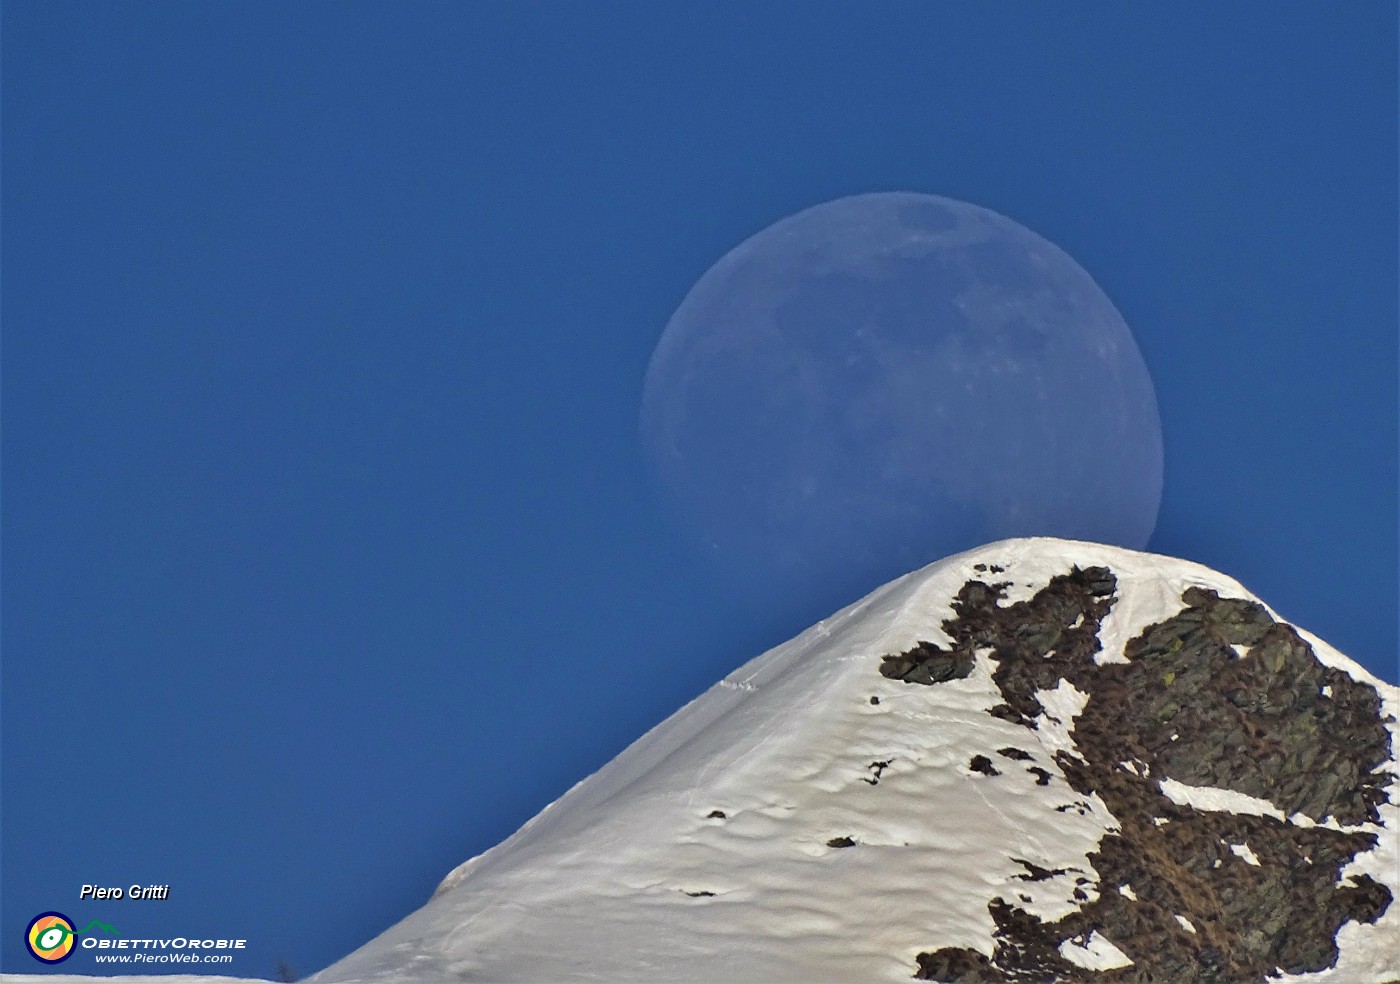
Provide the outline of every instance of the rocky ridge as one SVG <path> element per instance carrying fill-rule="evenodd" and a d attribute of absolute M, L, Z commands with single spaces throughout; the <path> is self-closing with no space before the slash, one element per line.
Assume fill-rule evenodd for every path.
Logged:
<path fill-rule="evenodd" d="M 920 953 L 918 978 L 950 982 L 1075 980 L 1089 975 L 1062 951 L 1092 937 L 1151 942 L 1128 966 L 1101 970 L 1093 978 L 1117 982 L 1262 981 L 1278 971 L 1301 974 L 1331 969 L 1338 959 L 1337 932 L 1346 922 L 1375 923 L 1392 902 L 1392 889 L 1366 873 L 1341 877 L 1341 869 L 1377 846 L 1378 807 L 1388 801 L 1390 738 L 1377 689 L 1319 661 L 1308 643 L 1258 603 L 1193 586 L 1182 592 L 1180 612 L 1148 626 L 1125 646 L 1121 659 L 1100 662 L 1099 627 L 1114 603 L 1116 580 L 1109 567 L 1072 568 L 1020 603 L 1000 605 L 1009 583 L 972 579 L 964 584 L 943 627 L 954 644 L 947 649 L 928 644 L 882 659 L 884 676 L 929 685 L 970 672 L 976 651 L 987 650 L 998 666 L 993 675 L 1006 701 L 990 711 L 1034 732 L 1049 710 L 1040 696 L 1068 685 L 1083 699 L 1075 718 L 1073 748 L 1056 750 L 1053 760 L 1075 792 L 1100 795 L 1119 824 L 1088 857 L 1099 880 L 1130 889 L 1102 893 L 1071 915 L 1050 924 L 1018 909 L 1013 892 L 990 903 L 998 944 L 991 955 L 965 947 Z M 1264 815 L 1201 809 L 1174 800 L 1161 786 L 1162 777 L 1193 786 L 1233 790 L 1278 808 Z M 1048 874 L 1028 864 L 1028 881 Z"/>

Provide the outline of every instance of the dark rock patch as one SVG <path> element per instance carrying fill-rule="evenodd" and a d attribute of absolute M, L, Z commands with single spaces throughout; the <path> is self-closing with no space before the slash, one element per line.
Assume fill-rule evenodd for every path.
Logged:
<path fill-rule="evenodd" d="M 724 811 L 718 810 L 713 810 L 707 815 L 706 819 L 726 819 L 727 815 Z"/>
<path fill-rule="evenodd" d="M 983 755 L 975 755 L 970 761 L 968 766 L 972 771 L 980 773 L 987 776 L 998 776 L 1002 773 L 992 765 L 991 759 Z"/>
<path fill-rule="evenodd" d="M 1033 756 L 1029 753 L 1021 749 L 1013 747 L 1007 747 L 998 750 L 998 754 L 1007 758 L 1018 761 L 1025 761 L 1032 760 Z"/>
<path fill-rule="evenodd" d="M 1317 821 L 1330 816 L 1345 826 L 1380 821 L 1375 807 L 1385 800 L 1385 778 L 1370 773 L 1389 758 L 1389 737 L 1380 719 L 1380 698 L 1375 689 L 1319 662 L 1308 644 L 1289 625 L 1274 622 L 1261 605 L 1236 599 L 1222 599 L 1214 592 L 1192 587 L 1182 597 L 1189 607 L 1171 619 L 1150 627 L 1124 648 L 1131 663 L 1101 667 L 1104 684 L 1126 697 L 1142 716 L 1133 727 L 1141 744 L 1159 751 L 1154 771 L 1185 783 L 1230 788 L 1272 801 L 1287 815 L 1301 812 Z M 1104 721 L 1105 726 L 1126 724 L 1121 712 Z M 1234 653 L 1234 644 L 1252 647 L 1243 659 Z M 1331 698 L 1321 696 L 1323 686 L 1331 687 Z"/>
<path fill-rule="evenodd" d="M 872 705 L 879 705 L 880 703 L 878 696 L 874 696 L 872 695 L 869 699 L 869 703 Z"/>
<path fill-rule="evenodd" d="M 1061 805 L 1056 807 L 1054 811 L 1064 813 L 1073 810 L 1081 817 L 1092 810 L 1091 804 L 1084 801 L 1074 801 L 1076 802 Z"/>
<path fill-rule="evenodd" d="M 868 777 L 862 777 L 862 781 L 872 785 L 877 785 L 882 775 L 883 771 L 891 765 L 892 759 L 885 761 L 874 761 L 870 763 L 869 768 L 872 772 L 872 775 Z"/>
<path fill-rule="evenodd" d="M 1044 786 L 1049 785 L 1053 777 L 1052 773 L 1039 766 L 1030 766 L 1026 771 L 1033 774 L 1037 777 L 1036 782 L 1037 786 Z"/>
<path fill-rule="evenodd" d="M 919 954 L 915 979 L 956 984 L 992 984 L 1005 981 L 1006 977 L 983 953 L 967 948 L 945 948 L 934 952 Z"/>
<path fill-rule="evenodd" d="M 1273 818 L 1179 807 L 1160 792 L 1159 778 L 1238 790 L 1318 821 L 1330 816 L 1345 826 L 1376 823 L 1391 775 L 1377 771 L 1392 754 L 1377 691 L 1320 662 L 1305 640 L 1259 605 L 1195 587 L 1183 592 L 1181 612 L 1147 628 L 1124 648 L 1130 663 L 1095 664 L 1099 627 L 1115 601 L 1116 579 L 1107 568 L 1070 569 L 1023 602 L 1002 606 L 1006 587 L 971 579 L 960 589 L 944 627 L 952 646 L 941 657 L 970 664 L 977 649 L 991 649 L 1002 701 L 991 713 L 1032 730 L 1045 709 L 1035 694 L 1067 682 L 1090 697 L 1072 726 L 1077 756 L 1059 752 L 1054 759 L 1075 792 L 1101 796 L 1120 828 L 1104 836 L 1090 860 L 1104 890 L 1093 897 L 1076 883 L 1079 910 L 1048 924 L 1003 897 L 990 902 L 997 948 L 990 957 L 964 948 L 919 953 L 915 978 L 953 982 L 1027 982 L 1102 980 L 1122 984 L 1262 982 L 1274 973 L 1303 974 L 1330 968 L 1337 961 L 1336 935 L 1342 924 L 1378 920 L 1393 901 L 1389 887 L 1361 876 L 1338 886 L 1340 870 L 1376 843 L 1373 834 L 1283 823 Z M 1082 943 L 1095 929 L 1129 955 L 1134 965 L 1093 975 L 1067 962 L 1057 950 L 1068 939 Z M 1248 844 L 1259 862 L 1254 866 L 1233 853 L 1231 844 Z M 1053 778 L 1047 770 L 1032 767 L 1042 786 Z M 1088 801 L 1055 807 L 1087 813 Z M 1111 887 L 1132 884 L 1136 900 Z M 1197 932 L 1185 933 L 1176 916 L 1188 919 Z M 1138 763 L 1138 774 L 1118 767 L 1123 760 Z"/>
<path fill-rule="evenodd" d="M 1024 722 L 1018 712 L 1008 704 L 1001 703 L 989 709 L 988 713 L 993 716 L 1019 724 L 1023 724 Z M 1036 727 L 1033 723 L 1030 727 Z"/>
<path fill-rule="evenodd" d="M 855 846 L 855 841 L 849 836 L 839 836 L 831 839 L 826 842 L 828 847 L 840 849 L 845 848 L 849 848 Z"/>
<path fill-rule="evenodd" d="M 1392 900 L 1390 890 L 1384 885 L 1377 882 L 1368 875 L 1359 875 L 1349 880 L 1354 884 L 1343 886 L 1338 892 L 1348 920 L 1368 924 L 1375 923 L 1383 914 Z"/>
<path fill-rule="evenodd" d="M 886 677 L 916 684 L 929 685 L 967 677 L 973 668 L 975 658 L 970 650 L 946 651 L 931 643 L 921 642 L 912 649 L 902 654 L 883 657 L 880 672 Z"/>
<path fill-rule="evenodd" d="M 705 890 L 699 891 L 691 891 L 685 890 L 684 894 L 690 897 L 696 898 L 703 897 L 715 897 L 715 892 Z"/>
<path fill-rule="evenodd" d="M 1027 869 L 1027 873 L 1013 876 L 1018 880 L 1027 881 L 1041 881 L 1067 873 L 1069 869 L 1060 868 L 1054 869 L 1048 869 L 1020 858 L 1011 858 Z"/>

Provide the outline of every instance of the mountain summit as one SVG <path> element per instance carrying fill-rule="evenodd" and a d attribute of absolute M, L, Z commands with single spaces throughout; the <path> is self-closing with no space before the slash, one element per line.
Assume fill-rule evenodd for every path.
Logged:
<path fill-rule="evenodd" d="M 429 903 L 313 981 L 646 981 L 1243 982 L 1273 980 L 1364 984 L 1400 979 L 1396 731 L 1400 692 L 1272 611 L 1233 580 L 1193 563 L 1093 544 L 1029 538 L 991 544 L 904 576 L 735 671 L 564 795 L 509 839 L 450 873 Z"/>

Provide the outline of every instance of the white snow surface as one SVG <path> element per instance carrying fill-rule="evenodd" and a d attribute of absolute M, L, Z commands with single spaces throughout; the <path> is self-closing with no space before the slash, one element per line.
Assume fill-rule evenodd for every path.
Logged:
<path fill-rule="evenodd" d="M 949 645 L 941 626 L 960 587 L 971 578 L 1014 582 L 1021 598 L 1071 566 L 1109 566 L 1117 578 L 1117 602 L 1100 630 L 1100 663 L 1124 661 L 1123 646 L 1149 624 L 1177 614 L 1188 586 L 1258 601 L 1236 582 L 1197 564 L 1102 545 L 1039 538 L 1003 541 L 949 558 L 896 580 L 735 671 L 642 737 L 601 770 L 575 786 L 504 842 L 450 872 L 425 906 L 310 980 L 323 984 L 359 982 L 739 982 L 909 981 L 919 953 L 945 947 L 996 948 L 987 903 L 998 895 L 1049 921 L 1081 906 L 1072 896 L 1078 876 L 1092 900 L 1103 890 L 1136 897 L 1129 885 L 1102 884 L 1087 857 L 1118 823 L 1100 798 L 1075 794 L 1051 756 L 1058 747 L 1074 754 L 1074 720 L 1088 698 L 1066 682 L 1038 695 L 1047 709 L 1036 732 L 985 713 L 1000 701 L 990 652 L 979 652 L 971 676 L 932 686 L 911 685 L 880 676 L 881 657 L 927 642 Z M 1400 904 L 1392 904 L 1376 925 L 1346 924 L 1339 933 L 1340 962 L 1323 973 L 1274 979 L 1291 984 L 1355 984 L 1400 978 Z M 1392 784 L 1375 849 L 1356 858 L 1342 876 L 1368 873 L 1400 895 L 1400 794 Z M 1097 933 L 1062 945 L 1061 954 L 1087 970 L 1125 966 L 1153 940 L 1108 940 Z M 1154 775 L 1169 797 L 1201 808 L 1260 812 L 1273 806 L 1227 790 L 1206 790 Z M 1322 661 L 1378 688 L 1391 719 L 1400 719 L 1400 692 L 1306 632 Z M 1067 873 L 1031 882 L 1020 860 Z M 986 755 L 1001 775 L 985 776 L 967 767 L 972 756 Z M 1029 752 L 1035 761 L 1015 762 L 997 754 L 1008 745 Z M 1024 767 L 1032 764 L 1053 774 L 1044 787 Z M 1006 567 L 1005 575 L 974 571 L 974 563 Z M 849 837 L 854 847 L 831 847 L 828 840 Z M 1089 808 L 1055 811 L 1074 800 Z"/>
<path fill-rule="evenodd" d="M 1217 811 L 1273 817 L 1285 821 L 1284 813 L 1267 800 L 1234 790 L 1214 787 L 1188 785 L 1167 777 L 1159 782 L 1161 792 L 1176 804 L 1206 811 Z"/>
<path fill-rule="evenodd" d="M 1092 970 L 1109 970 L 1133 965 L 1134 961 L 1096 930 L 1084 944 L 1078 944 L 1071 940 L 1066 940 L 1059 948 L 1059 952 L 1065 959 L 1082 968 Z"/>
<path fill-rule="evenodd" d="M 1259 860 L 1247 843 L 1243 844 L 1230 844 L 1229 846 L 1232 852 L 1241 858 L 1247 863 L 1253 866 L 1260 866 Z"/>

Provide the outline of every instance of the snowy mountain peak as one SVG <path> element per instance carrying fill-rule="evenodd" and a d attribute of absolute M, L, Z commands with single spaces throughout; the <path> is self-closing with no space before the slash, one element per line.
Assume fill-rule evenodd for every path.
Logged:
<path fill-rule="evenodd" d="M 892 583 L 741 668 L 658 726 L 504 842 L 452 871 L 426 906 L 314 979 L 321 981 L 909 981 L 1383 981 L 1400 978 L 1397 833 L 1400 829 L 1395 742 L 1400 693 L 1311 635 L 1286 623 L 1231 579 L 1188 562 L 1092 544 L 1039 539 L 1005 541 L 947 559 Z"/>

